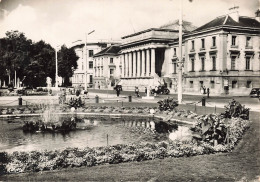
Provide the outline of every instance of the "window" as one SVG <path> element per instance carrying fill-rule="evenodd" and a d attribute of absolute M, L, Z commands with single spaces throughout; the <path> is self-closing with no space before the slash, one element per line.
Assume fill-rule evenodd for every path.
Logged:
<path fill-rule="evenodd" d="M 232 81 L 232 88 L 236 88 L 237 86 L 237 81 Z"/>
<path fill-rule="evenodd" d="M 201 48 L 204 49 L 205 47 L 205 39 L 201 39 Z"/>
<path fill-rule="evenodd" d="M 246 57 L 246 68 L 244 69 L 249 70 L 250 70 L 250 57 Z"/>
<path fill-rule="evenodd" d="M 191 61 L 191 71 L 194 71 L 194 58 L 192 58 Z"/>
<path fill-rule="evenodd" d="M 201 71 L 205 71 L 205 58 L 203 57 L 201 57 Z"/>
<path fill-rule="evenodd" d="M 113 58 L 110 58 L 110 63 L 113 63 Z"/>
<path fill-rule="evenodd" d="M 246 47 L 250 47 L 251 45 L 251 37 L 246 37 Z"/>
<path fill-rule="evenodd" d="M 190 88 L 193 88 L 193 81 L 190 81 Z"/>
<path fill-rule="evenodd" d="M 194 46 L 195 48 L 194 41 L 194 40 L 191 41 L 192 47 L 191 49 L 194 50 L 195 49 Z"/>
<path fill-rule="evenodd" d="M 92 69 L 93 67 L 93 61 L 89 61 L 89 68 Z"/>
<path fill-rule="evenodd" d="M 200 87 L 203 87 L 203 81 L 200 81 Z"/>
<path fill-rule="evenodd" d="M 246 86 L 246 88 L 252 88 L 252 81 L 247 81 Z"/>
<path fill-rule="evenodd" d="M 216 69 L 216 57 L 214 56 L 212 56 L 212 70 L 215 71 Z"/>
<path fill-rule="evenodd" d="M 110 75 L 113 75 L 114 71 L 113 69 L 110 69 Z"/>
<path fill-rule="evenodd" d="M 235 70 L 236 67 L 235 66 L 236 57 L 234 56 L 232 56 L 231 59 L 231 70 Z"/>
<path fill-rule="evenodd" d="M 93 82 L 93 75 L 89 75 L 89 83 L 92 84 Z"/>
<path fill-rule="evenodd" d="M 232 46 L 235 46 L 236 44 L 236 36 L 232 36 Z"/>
<path fill-rule="evenodd" d="M 216 47 L 216 37 L 212 37 L 212 46 L 215 47 Z"/>
<path fill-rule="evenodd" d="M 177 63 L 175 61 L 173 64 L 173 73 L 176 74 L 177 72 Z"/>
<path fill-rule="evenodd" d="M 176 48 L 174 48 L 174 56 L 176 56 Z"/>
<path fill-rule="evenodd" d="M 210 81 L 210 85 L 211 89 L 214 89 L 215 87 L 215 82 L 214 81 Z"/>
<path fill-rule="evenodd" d="M 93 55 L 93 50 L 89 50 L 89 57 L 92 57 Z"/>

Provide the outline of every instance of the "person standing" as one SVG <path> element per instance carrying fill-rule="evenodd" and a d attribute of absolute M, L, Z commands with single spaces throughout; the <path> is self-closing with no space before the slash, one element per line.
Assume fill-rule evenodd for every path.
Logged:
<path fill-rule="evenodd" d="M 203 94 L 206 94 L 206 88 L 207 87 L 203 86 Z"/>
<path fill-rule="evenodd" d="M 155 86 L 154 96 L 157 96 L 158 92 L 158 88 L 159 87 Z"/>
<path fill-rule="evenodd" d="M 135 87 L 135 93 L 137 97 L 140 97 L 139 92 L 139 91 L 138 87 Z"/>
<path fill-rule="evenodd" d="M 145 94 L 147 97 L 147 87 L 145 87 Z"/>
<path fill-rule="evenodd" d="M 209 98 L 210 90 L 211 89 L 207 88 L 207 98 Z"/>
<path fill-rule="evenodd" d="M 117 97 L 119 97 L 120 93 L 120 88 L 118 86 L 116 89 Z"/>

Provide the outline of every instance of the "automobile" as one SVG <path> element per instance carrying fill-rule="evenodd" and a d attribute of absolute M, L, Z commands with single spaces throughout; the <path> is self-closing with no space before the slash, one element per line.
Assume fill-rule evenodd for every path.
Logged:
<path fill-rule="evenodd" d="M 260 88 L 252 88 L 252 89 L 250 93 L 250 97 L 259 97 L 260 93 Z"/>
<path fill-rule="evenodd" d="M 122 90 L 122 85 L 116 85 L 114 88 L 114 90 L 120 89 L 121 92 Z"/>
<path fill-rule="evenodd" d="M 162 85 L 157 87 L 159 88 L 158 89 L 157 94 L 164 94 L 168 95 L 170 92 L 170 90 L 166 87 L 168 86 Z M 153 89 L 150 91 L 152 95 L 153 94 L 155 93 L 155 89 Z"/>
<path fill-rule="evenodd" d="M 17 94 L 26 95 L 27 95 L 27 93 L 32 91 L 34 89 L 31 87 L 21 87 L 17 88 L 14 90 Z"/>

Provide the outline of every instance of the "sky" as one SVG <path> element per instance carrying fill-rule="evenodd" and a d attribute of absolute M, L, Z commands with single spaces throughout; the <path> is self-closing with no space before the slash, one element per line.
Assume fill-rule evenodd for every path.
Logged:
<path fill-rule="evenodd" d="M 0 0 L 0 38 L 5 37 L 6 31 L 15 30 L 25 33 L 26 37 L 35 41 L 43 40 L 53 46 L 65 44 L 69 47 L 73 41 L 86 39 L 86 34 L 95 29 L 95 32 L 87 36 L 87 41 L 100 40 L 119 40 L 124 36 L 150 28 L 156 28 L 167 23 L 178 19 L 180 12 L 180 0 Z M 257 9 L 259 10 L 260 0 L 183 0 L 183 19 L 190 22 L 199 27 L 217 17 L 229 13 L 228 9 L 235 6 L 239 6 L 239 14 L 242 16 L 254 17 Z"/>

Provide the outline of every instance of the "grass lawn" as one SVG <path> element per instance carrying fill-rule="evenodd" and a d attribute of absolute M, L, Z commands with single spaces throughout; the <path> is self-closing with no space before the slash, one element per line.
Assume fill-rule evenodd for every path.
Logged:
<path fill-rule="evenodd" d="M 222 181 L 251 181 L 253 180 L 260 181 L 260 113 L 254 112 L 250 112 L 250 118 L 253 122 L 251 126 L 237 146 L 233 152 L 229 153 L 224 153 L 187 157 L 175 158 L 159 159 L 141 162 L 134 162 L 117 164 L 103 165 L 91 167 L 71 168 L 61 170 L 36 173 L 29 173 L 6 175 L 0 177 L 0 181 L 66 181 L 64 180 L 73 181 Z M 207 108 L 197 107 L 196 109 L 198 114 L 203 114 L 207 112 L 214 112 L 214 108 Z M 154 105 L 137 103 L 128 104 L 131 106 L 148 106 L 152 107 Z M 181 106 L 179 107 L 194 111 L 194 106 L 187 106 Z M 217 112 L 219 112 L 224 109 L 218 109 Z"/>

